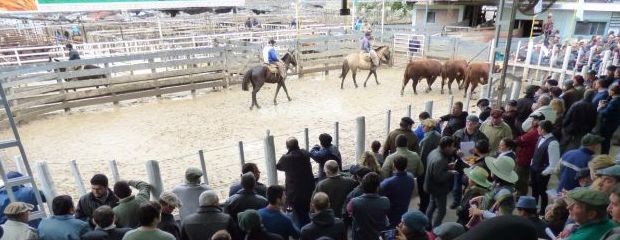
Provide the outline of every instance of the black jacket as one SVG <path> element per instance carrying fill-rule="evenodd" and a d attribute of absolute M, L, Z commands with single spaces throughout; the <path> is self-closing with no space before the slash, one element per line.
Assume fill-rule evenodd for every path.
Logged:
<path fill-rule="evenodd" d="M 533 96 L 530 97 L 526 96 L 526 97 L 518 99 L 517 102 L 517 121 L 520 123 L 516 126 L 520 126 L 529 116 L 532 112 L 531 106 L 535 103 L 535 100 Z"/>
<path fill-rule="evenodd" d="M 118 205 L 119 199 L 115 195 L 112 190 L 108 188 L 108 195 L 103 201 L 97 200 L 91 192 L 85 195 L 81 196 L 76 207 L 75 212 L 75 217 L 86 222 L 90 222 L 93 212 L 99 207 L 105 205 L 109 206 L 113 208 Z"/>
<path fill-rule="evenodd" d="M 594 127 L 596 123 L 596 119 L 597 113 L 596 106 L 588 101 L 582 100 L 573 104 L 569 109 L 563 118 L 563 130 L 567 135 L 571 135 L 582 136 L 591 131 Z"/>
<path fill-rule="evenodd" d="M 311 216 L 311 223 L 304 226 L 301 230 L 301 240 L 312 240 L 317 239 L 320 237 L 328 237 L 335 240 L 344 240 L 345 234 L 345 226 L 342 220 L 338 218 L 335 218 L 333 210 L 327 209 L 320 212 L 316 213 Z"/>
<path fill-rule="evenodd" d="M 81 240 L 121 240 L 128 231 L 133 230 L 130 228 L 113 228 L 115 229 L 106 230 L 98 229 L 88 232 L 81 236 Z"/>
<path fill-rule="evenodd" d="M 309 154 L 306 150 L 300 149 L 302 150 L 292 150 L 282 156 L 279 160 L 276 166 L 277 170 L 284 171 L 285 173 L 285 183 L 287 202 L 293 202 L 300 201 L 305 202 L 309 202 L 309 200 L 315 187 L 314 174 L 313 176 Z"/>
<path fill-rule="evenodd" d="M 257 210 L 262 208 L 268 205 L 267 199 L 259 195 L 252 191 L 241 190 L 236 194 L 230 197 L 226 200 L 225 205 L 224 212 L 228 213 L 233 219 L 236 223 L 238 221 L 237 214 L 244 211 L 248 209 L 252 209 Z"/>
<path fill-rule="evenodd" d="M 161 230 L 169 233 L 173 235 L 177 240 L 181 240 L 180 228 L 176 221 L 175 220 L 173 215 L 171 214 L 163 213 L 162 211 L 161 216 L 161 221 L 158 225 L 157 227 Z"/>
<path fill-rule="evenodd" d="M 342 175 L 336 175 L 338 176 L 329 177 L 319 182 L 316 187 L 315 192 L 322 192 L 326 193 L 329 197 L 330 203 L 331 208 L 334 210 L 333 214 L 338 217 L 342 217 L 342 210 L 346 200 L 347 196 L 358 184 L 356 181 L 350 178 L 343 177 Z"/>
<path fill-rule="evenodd" d="M 240 239 L 239 232 L 236 222 L 227 214 L 223 213 L 221 208 L 212 206 L 201 206 L 197 212 L 186 217 L 182 222 L 181 235 L 183 240 L 193 240 L 210 239 L 214 233 L 220 230 L 227 230 L 231 235 L 233 239 Z"/>

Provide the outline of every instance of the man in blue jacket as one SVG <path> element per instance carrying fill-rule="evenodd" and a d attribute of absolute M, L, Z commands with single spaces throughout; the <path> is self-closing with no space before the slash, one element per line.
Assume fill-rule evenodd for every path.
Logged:
<path fill-rule="evenodd" d="M 611 146 L 611 139 L 614 133 L 617 129 L 620 124 L 620 85 L 614 84 L 608 91 L 611 98 L 608 103 L 602 102 L 598 103 L 598 109 L 600 124 L 601 125 L 600 132 L 601 136 L 605 138 L 602 144 L 601 154 L 608 154 Z"/>
<path fill-rule="evenodd" d="M 407 165 L 407 159 L 403 156 L 397 156 L 394 160 L 394 173 L 391 177 L 387 178 L 381 182 L 379 193 L 390 200 L 390 209 L 388 213 L 388 218 L 390 223 L 390 227 L 393 228 L 399 224 L 401 220 L 401 216 L 408 210 L 415 183 L 413 176 L 406 171 Z"/>
<path fill-rule="evenodd" d="M 276 43 L 274 39 L 270 39 L 268 43 L 268 45 L 263 48 L 263 60 L 265 64 L 273 65 L 278 69 L 279 75 L 283 78 L 287 77 L 286 76 L 286 70 L 284 64 L 284 63 L 279 60 L 277 52 L 274 47 Z"/>
<path fill-rule="evenodd" d="M 594 154 L 596 154 L 600 149 L 601 144 L 605 138 L 592 134 L 587 134 L 582 138 L 581 143 L 582 147 L 578 149 L 570 150 L 563 155 L 561 159 L 560 182 L 557 188 L 557 192 L 561 192 L 563 190 L 569 191 L 579 186 L 578 180 L 576 174 L 579 172 L 588 170 L 588 164 Z"/>
<path fill-rule="evenodd" d="M 332 144 L 332 136 L 326 133 L 319 134 L 319 139 L 320 145 L 315 145 L 310 151 L 310 156 L 313 160 L 319 164 L 319 171 L 318 176 L 319 180 L 325 179 L 325 174 L 324 167 L 325 163 L 329 160 L 334 160 L 338 163 L 338 167 L 341 172 L 342 169 L 341 155 L 337 147 Z"/>
<path fill-rule="evenodd" d="M 598 105 L 601 100 L 605 100 L 609 97 L 608 88 L 610 84 L 610 80 L 606 78 L 600 78 L 595 82 L 594 87 L 597 91 L 597 92 L 592 102 L 595 106 L 599 106 Z"/>
<path fill-rule="evenodd" d="M 13 186 L 12 189 L 17 201 L 24 202 L 33 205 L 34 207 L 33 211 L 38 211 L 38 203 L 36 199 L 35 194 L 32 187 L 29 187 L 22 185 L 18 186 Z M 7 191 L 6 187 L 2 186 L 4 187 L 0 187 L 0 224 L 4 223 L 7 219 L 3 212 L 5 208 L 9 205 L 10 201 Z M 7 173 L 7 179 L 11 179 L 21 177 L 23 176 L 20 172 L 11 171 Z M 41 219 L 36 219 L 28 222 L 28 224 L 32 227 L 36 229 L 40 223 Z M 45 196 L 41 193 L 40 193 L 43 201 L 45 202 Z"/>
<path fill-rule="evenodd" d="M 373 48 L 372 47 L 371 41 L 372 37 L 370 32 L 366 32 L 364 37 L 362 38 L 361 49 L 363 53 L 368 54 L 371 60 L 371 67 L 374 68 L 379 65 L 379 60 L 377 55 Z"/>

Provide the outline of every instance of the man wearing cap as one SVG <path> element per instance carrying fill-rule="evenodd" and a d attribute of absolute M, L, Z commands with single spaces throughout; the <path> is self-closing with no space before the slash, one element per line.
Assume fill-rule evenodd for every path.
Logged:
<path fill-rule="evenodd" d="M 275 49 L 275 43 L 276 43 L 274 39 L 270 39 L 267 44 L 263 49 L 263 60 L 265 64 L 274 65 L 279 71 L 279 73 L 282 78 L 286 78 L 286 70 L 283 62 L 281 62 Z"/>
<path fill-rule="evenodd" d="M 610 194 L 617 185 L 619 185 L 620 181 L 620 165 L 615 165 L 596 171 L 596 175 L 600 177 L 600 181 L 598 183 L 599 190 L 608 194 Z"/>
<path fill-rule="evenodd" d="M 362 53 L 366 54 L 370 57 L 372 66 L 374 67 L 378 66 L 379 62 L 378 56 L 372 47 L 371 42 L 372 37 L 371 36 L 371 32 L 367 31 L 362 39 L 361 44 L 361 49 Z"/>
<path fill-rule="evenodd" d="M 433 233 L 436 237 L 435 236 L 435 240 L 451 240 L 455 239 L 464 233 L 465 233 L 465 228 L 460 224 L 452 222 L 446 222 L 437 227 L 433 229 Z"/>
<path fill-rule="evenodd" d="M 426 232 L 425 228 L 429 223 L 428 217 L 418 210 L 414 209 L 403 214 L 400 220 L 400 222 L 396 229 L 397 229 L 398 235 L 395 239 L 432 239 L 430 233 Z"/>
<path fill-rule="evenodd" d="M 493 184 L 487 180 L 489 176 L 487 170 L 477 166 L 473 166 L 464 170 L 468 180 L 468 185 L 465 190 L 464 195 L 459 207 L 457 209 L 457 222 L 463 225 L 467 224 L 470 218 L 469 215 L 470 200 L 471 200 L 477 197 L 485 195 L 488 192 L 492 185 Z"/>
<path fill-rule="evenodd" d="M 561 158 L 560 163 L 561 167 L 560 174 L 560 181 L 556 191 L 561 192 L 564 190 L 569 191 L 579 186 L 575 175 L 579 172 L 588 170 L 588 164 L 594 154 L 600 151 L 601 144 L 604 139 L 598 135 L 588 134 L 582 138 L 582 147 L 578 149 L 567 151 Z"/>
<path fill-rule="evenodd" d="M 547 225 L 545 222 L 540 219 L 537 213 L 537 208 L 536 199 L 530 196 L 521 196 L 518 201 L 516 205 L 517 210 L 515 215 L 523 217 L 529 219 L 536 228 L 537 234 L 538 239 L 550 239 L 545 232 Z"/>
<path fill-rule="evenodd" d="M 27 240 L 37 240 L 38 238 L 36 230 L 28 225 L 28 221 L 29 213 L 33 209 L 33 205 L 27 203 L 21 202 L 13 202 L 6 207 L 3 212 L 7 218 L 6 222 L 0 226 L 4 231 L 4 235 L 0 236 L 0 240 L 16 240 L 20 239 Z"/>
<path fill-rule="evenodd" d="M 537 144 L 539 136 L 538 130 L 537 130 L 539 121 L 544 120 L 544 115 L 537 113 L 530 116 L 531 120 L 532 128 L 528 131 L 516 139 L 517 147 L 518 145 L 516 167 L 515 169 L 519 177 L 518 181 L 514 184 L 517 191 L 518 196 L 523 196 L 528 194 L 529 187 L 530 171 L 530 167 L 532 160 Z"/>
<path fill-rule="evenodd" d="M 481 124 L 480 130 L 488 139 L 490 147 L 490 154 L 495 156 L 500 141 L 505 138 L 511 138 L 512 140 L 513 135 L 512 131 L 509 125 L 504 122 L 502 118 L 502 110 L 498 109 L 491 110 L 491 118 Z"/>
<path fill-rule="evenodd" d="M 202 171 L 197 168 L 191 167 L 185 170 L 185 183 L 175 186 L 172 191 L 180 200 L 179 213 L 181 220 L 197 211 L 199 207 L 199 203 L 198 202 L 200 194 L 211 189 L 207 184 L 203 183 L 201 184 Z"/>
<path fill-rule="evenodd" d="M 440 117 L 439 120 L 440 124 L 443 122 L 447 122 L 442 132 L 442 136 L 452 136 L 456 131 L 465 127 L 468 114 L 466 111 L 463 111 L 463 103 L 459 101 L 452 106 L 451 113 Z"/>
<path fill-rule="evenodd" d="M 521 124 L 529 117 L 532 112 L 532 105 L 536 102 L 535 98 L 535 94 L 538 90 L 540 87 L 536 85 L 528 85 L 524 93 L 525 95 L 517 100 L 517 125 L 520 129 L 521 128 Z"/>
<path fill-rule="evenodd" d="M 594 128 L 596 124 L 597 118 L 592 116 L 597 116 L 597 111 L 596 106 L 591 101 L 595 91 L 589 90 L 584 93 L 584 98 L 570 106 L 570 107 L 563 118 L 562 127 L 561 149 L 565 152 L 579 147 L 581 139 Z"/>
<path fill-rule="evenodd" d="M 393 130 L 389 133 L 387 138 L 383 146 L 383 156 L 388 156 L 392 153 L 396 152 L 397 147 L 396 144 L 396 137 L 402 134 L 406 137 L 407 141 L 407 149 L 414 152 L 419 152 L 418 140 L 417 136 L 413 133 L 412 128 L 414 121 L 409 117 L 403 117 L 400 122 L 400 128 Z"/>
<path fill-rule="evenodd" d="M 17 201 L 24 202 L 34 206 L 33 212 L 38 210 L 38 205 L 33 188 L 22 185 L 17 186 L 13 186 L 12 189 L 13 192 Z M 6 222 L 6 217 L 3 213 L 3 211 L 8 205 L 12 201 L 10 201 L 5 185 L 0 188 L 0 224 Z M 13 171 L 9 171 L 6 176 L 8 180 L 9 179 L 18 178 L 23 176 L 21 173 Z M 28 222 L 29 225 L 34 228 L 37 228 L 41 220 L 37 219 Z M 45 203 L 45 196 L 41 191 L 40 194 Z"/>
<path fill-rule="evenodd" d="M 515 200 L 513 195 L 514 189 L 513 185 L 518 180 L 518 176 L 514 170 L 514 160 L 505 156 L 501 157 L 495 158 L 489 157 L 485 158 L 485 162 L 491 173 L 494 180 L 493 189 L 484 196 L 472 199 L 470 203 L 474 204 L 470 209 L 470 214 L 472 218 L 479 217 L 483 219 L 495 218 L 498 215 L 511 215 L 515 207 Z"/>
<path fill-rule="evenodd" d="M 167 232 L 173 235 L 177 239 L 181 239 L 180 227 L 177 223 L 172 214 L 175 208 L 179 208 L 182 206 L 180 201 L 176 195 L 171 192 L 166 191 L 161 194 L 159 201 L 161 208 L 161 219 L 157 227 L 163 231 Z"/>
<path fill-rule="evenodd" d="M 91 192 L 81 197 L 80 198 L 77 205 L 75 214 L 76 218 L 80 219 L 84 221 L 89 222 L 92 217 L 94 210 L 101 206 L 105 205 L 109 206 L 113 208 L 117 205 L 119 200 L 108 186 L 108 178 L 103 174 L 96 174 L 90 179 L 91 188 Z"/>
<path fill-rule="evenodd" d="M 579 227 L 569 235 L 568 240 L 582 240 L 599 239 L 607 232 L 616 226 L 612 221 L 608 219 L 606 209 L 609 203 L 608 194 L 598 191 L 585 188 L 578 188 L 568 192 L 567 196 L 568 206 L 570 217 Z"/>
<path fill-rule="evenodd" d="M 480 123 L 478 117 L 474 115 L 468 115 L 467 118 L 466 125 L 464 128 L 460 129 L 454 133 L 453 137 L 455 141 L 457 149 L 461 149 L 460 148 L 461 143 L 466 142 L 471 142 L 475 143 L 481 140 L 488 140 L 487 136 L 479 130 Z M 456 208 L 461 201 L 463 181 L 462 183 L 463 173 L 459 172 L 459 174 L 455 175 L 454 183 L 452 192 L 453 196 L 453 202 L 450 207 L 452 209 Z"/>

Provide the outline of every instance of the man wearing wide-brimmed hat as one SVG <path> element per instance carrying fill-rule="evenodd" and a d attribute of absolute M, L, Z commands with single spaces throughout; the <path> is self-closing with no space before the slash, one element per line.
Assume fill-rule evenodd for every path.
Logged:
<path fill-rule="evenodd" d="M 29 215 L 29 212 L 33 210 L 33 205 L 27 203 L 21 202 L 12 202 L 5 208 L 3 213 L 7 216 L 7 221 L 0 226 L 4 231 L 4 235 L 1 236 L 0 239 L 16 239 L 33 240 L 38 239 L 38 237 L 35 229 L 31 227 L 27 224 Z"/>
<path fill-rule="evenodd" d="M 518 176 L 514 170 L 514 160 L 505 156 L 495 158 L 489 157 L 485 158 L 485 163 L 491 172 L 494 183 L 493 189 L 484 196 L 478 198 L 472 199 L 471 203 L 478 203 L 477 207 L 470 208 L 470 215 L 475 216 L 479 216 L 485 219 L 491 218 L 497 215 L 511 215 L 515 207 L 515 202 L 513 194 L 514 190 L 514 183 L 518 180 Z"/>
<path fill-rule="evenodd" d="M 466 174 L 468 181 L 468 186 L 465 190 L 462 201 L 461 200 L 460 205 L 457 209 L 457 214 L 458 218 L 457 222 L 463 225 L 467 224 L 469 220 L 469 208 L 470 206 L 469 201 L 474 198 L 485 195 L 488 192 L 492 185 L 492 183 L 488 181 L 488 174 L 486 170 L 481 167 L 475 166 L 470 168 L 464 169 L 464 173 Z"/>
<path fill-rule="evenodd" d="M 616 226 L 612 221 L 608 219 L 606 208 L 609 203 L 608 194 L 598 191 L 586 188 L 578 188 L 568 192 L 567 199 L 570 216 L 579 227 L 568 237 L 568 240 L 580 240 L 599 239 L 607 232 Z"/>

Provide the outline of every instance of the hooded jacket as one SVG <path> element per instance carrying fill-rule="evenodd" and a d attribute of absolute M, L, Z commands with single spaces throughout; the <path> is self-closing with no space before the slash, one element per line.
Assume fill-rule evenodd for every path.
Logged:
<path fill-rule="evenodd" d="M 342 220 L 338 218 L 335 218 L 334 213 L 332 209 L 327 209 L 311 215 L 311 223 L 308 224 L 301 229 L 301 240 L 312 240 L 317 239 L 321 237 L 328 237 L 333 239 L 338 240 L 344 239 L 345 231 L 345 226 Z"/>

